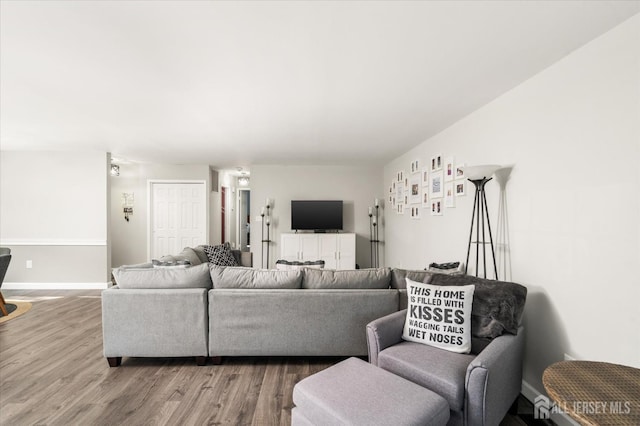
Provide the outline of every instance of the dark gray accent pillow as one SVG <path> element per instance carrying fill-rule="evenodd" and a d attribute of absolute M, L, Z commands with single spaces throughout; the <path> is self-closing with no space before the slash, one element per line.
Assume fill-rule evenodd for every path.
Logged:
<path fill-rule="evenodd" d="M 218 245 L 214 246 L 205 246 L 204 250 L 207 255 L 209 263 L 214 265 L 225 266 L 238 266 L 236 259 L 231 252 L 230 248 L 226 245 Z"/>
<path fill-rule="evenodd" d="M 319 269 L 305 268 L 302 283 L 302 288 L 307 289 L 388 289 L 390 285 L 391 272 L 390 268 L 343 270 Z"/>
<path fill-rule="evenodd" d="M 183 260 L 188 261 L 193 266 L 195 266 L 206 262 L 202 262 L 197 254 L 194 249 L 189 247 L 185 247 L 180 253 L 173 256 L 177 260 Z"/>
<path fill-rule="evenodd" d="M 415 270 L 393 269 L 391 273 L 391 288 L 400 289 L 406 289 L 406 279 L 408 278 L 413 281 L 427 284 L 431 283 L 431 278 L 435 273 L 423 270 Z"/>
<path fill-rule="evenodd" d="M 527 292 L 527 288 L 517 283 L 490 280 L 468 275 L 459 276 L 440 274 L 434 274 L 430 284 L 448 286 L 458 286 L 474 284 L 475 288 L 472 313 L 472 335 L 476 337 L 494 338 L 501 335 L 505 332 L 516 334 L 523 315 Z"/>
<path fill-rule="evenodd" d="M 245 288 L 243 289 L 299 289 L 302 281 L 302 271 L 289 271 L 261 270 L 243 267 L 227 267 L 210 264 L 209 265 L 211 278 L 214 289 Z"/>
<path fill-rule="evenodd" d="M 209 261 L 207 255 L 204 250 L 205 246 L 204 245 L 200 245 L 198 246 L 193 248 L 193 249 L 195 253 L 198 257 L 200 259 L 201 263 L 206 263 Z"/>

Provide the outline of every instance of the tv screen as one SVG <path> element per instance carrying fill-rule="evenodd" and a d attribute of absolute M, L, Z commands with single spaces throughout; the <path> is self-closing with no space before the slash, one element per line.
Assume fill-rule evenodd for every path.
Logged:
<path fill-rule="evenodd" d="M 343 229 L 343 201 L 324 201 L 302 200 L 291 200 L 291 228 L 294 230 L 312 230 L 316 231 L 339 230 Z"/>

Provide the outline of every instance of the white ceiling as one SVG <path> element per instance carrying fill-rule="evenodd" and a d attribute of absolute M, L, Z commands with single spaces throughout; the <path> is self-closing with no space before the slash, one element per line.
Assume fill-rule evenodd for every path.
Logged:
<path fill-rule="evenodd" d="M 134 161 L 212 165 L 223 168 L 256 164 L 383 164 L 476 110 L 640 10 L 639 1 L 551 1 L 527 2 L 487 1 L 270 2 L 154 1 L 76 1 L 0 2 L 0 143 L 2 150 L 102 150 Z"/>

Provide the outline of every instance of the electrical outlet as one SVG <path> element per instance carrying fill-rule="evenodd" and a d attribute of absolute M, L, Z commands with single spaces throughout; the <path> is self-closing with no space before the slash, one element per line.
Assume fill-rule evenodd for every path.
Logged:
<path fill-rule="evenodd" d="M 564 360 L 567 361 L 573 361 L 576 359 L 570 355 L 565 353 L 564 356 Z"/>
<path fill-rule="evenodd" d="M 31 269 L 33 267 L 33 263 L 32 260 L 26 260 L 26 267 L 27 269 Z"/>

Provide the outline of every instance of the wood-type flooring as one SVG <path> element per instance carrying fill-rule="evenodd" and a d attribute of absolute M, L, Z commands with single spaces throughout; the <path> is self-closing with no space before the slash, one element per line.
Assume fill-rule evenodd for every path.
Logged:
<path fill-rule="evenodd" d="M 102 351 L 101 307 L 99 290 L 77 291 L 5 291 L 5 298 L 30 301 L 33 305 L 30 312 L 0 325 L 0 425 L 268 425 L 290 425 L 293 386 L 300 380 L 339 361 L 344 358 L 245 357 L 225 358 L 221 365 L 197 366 L 193 358 L 124 358 L 120 367 L 110 369 Z M 506 426 L 528 424 L 519 417 L 507 416 L 501 425 Z"/>

